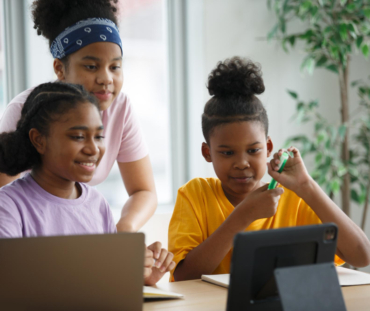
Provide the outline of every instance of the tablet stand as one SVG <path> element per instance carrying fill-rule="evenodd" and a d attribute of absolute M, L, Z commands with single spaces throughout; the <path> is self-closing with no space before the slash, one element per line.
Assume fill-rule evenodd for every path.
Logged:
<path fill-rule="evenodd" d="M 335 267 L 333 263 L 318 264 L 279 268 L 275 269 L 274 273 L 283 311 L 324 311 L 329 310 L 342 311 L 346 311 L 346 309 L 338 279 Z"/>

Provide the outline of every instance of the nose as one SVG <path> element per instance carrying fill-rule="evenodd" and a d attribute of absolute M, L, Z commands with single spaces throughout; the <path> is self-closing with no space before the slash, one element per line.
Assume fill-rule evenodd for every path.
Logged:
<path fill-rule="evenodd" d="M 109 68 L 103 68 L 98 72 L 97 76 L 97 80 L 96 78 L 98 84 L 103 85 L 109 85 L 113 83 L 113 75 L 110 71 Z"/>
<path fill-rule="evenodd" d="M 83 149 L 83 152 L 88 155 L 95 155 L 100 153 L 100 149 L 98 144 L 96 143 L 94 139 L 91 139 L 87 140 L 85 145 Z"/>
<path fill-rule="evenodd" d="M 235 163 L 234 164 L 234 168 L 236 169 L 243 170 L 249 168 L 250 168 L 250 164 L 248 159 L 248 155 L 244 154 L 242 154 L 237 158 Z"/>

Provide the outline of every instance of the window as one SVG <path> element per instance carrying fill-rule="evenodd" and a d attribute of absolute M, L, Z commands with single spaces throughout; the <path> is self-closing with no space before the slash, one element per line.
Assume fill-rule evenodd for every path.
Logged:
<path fill-rule="evenodd" d="M 3 40 L 3 23 L 1 22 L 0 25 L 0 116 L 1 116 L 6 106 L 4 98 L 5 85 L 4 84 L 4 52 L 3 45 L 4 47 Z M 0 0 L 0 21 L 2 21 L 3 21 L 3 0 Z"/>

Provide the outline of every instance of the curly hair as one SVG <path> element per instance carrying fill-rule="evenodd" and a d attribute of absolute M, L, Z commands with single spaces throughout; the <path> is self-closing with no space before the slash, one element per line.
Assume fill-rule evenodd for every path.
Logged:
<path fill-rule="evenodd" d="M 32 3 L 31 7 L 34 24 L 34 29 L 36 29 L 38 35 L 41 35 L 48 39 L 50 47 L 55 38 L 68 27 L 76 23 L 81 20 L 89 18 L 104 18 L 109 19 L 118 25 L 117 15 L 118 11 L 117 5 L 118 0 L 37 0 Z M 68 67 L 68 55 L 61 60 Z"/>
<path fill-rule="evenodd" d="M 99 105 L 97 99 L 85 90 L 82 86 L 78 85 L 56 82 L 51 82 L 42 84 L 35 88 L 28 97 L 21 111 L 21 117 L 14 132 L 0 133 L 0 172 L 12 176 L 14 176 L 22 172 L 35 167 L 41 164 L 41 157 L 31 142 L 29 136 L 29 131 L 33 128 L 37 129 L 41 134 L 47 136 L 49 132 L 50 124 L 59 120 L 60 117 L 71 109 L 76 108 L 79 104 L 90 103 L 99 110 Z"/>
<path fill-rule="evenodd" d="M 215 127 L 227 123 L 249 121 L 256 121 L 261 122 L 267 137 L 268 129 L 268 120 L 266 111 L 260 100 L 254 95 L 263 93 L 265 89 L 260 66 L 247 59 L 239 57 L 233 57 L 217 64 L 216 68 L 212 70 L 208 78 L 208 87 L 209 94 L 214 96 L 206 103 L 202 117 L 202 129 L 205 140 L 209 145 L 209 139 Z"/>

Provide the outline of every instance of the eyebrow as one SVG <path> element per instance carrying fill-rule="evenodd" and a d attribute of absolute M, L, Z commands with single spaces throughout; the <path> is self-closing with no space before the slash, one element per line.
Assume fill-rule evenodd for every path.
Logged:
<path fill-rule="evenodd" d="M 81 59 L 83 60 L 88 60 L 101 61 L 101 59 L 93 56 L 86 56 Z M 122 56 L 114 58 L 110 61 L 117 61 L 122 60 Z"/>
<path fill-rule="evenodd" d="M 68 129 L 69 130 L 88 130 L 90 129 L 86 126 L 75 126 Z M 98 130 L 103 130 L 104 128 L 104 126 L 102 125 L 96 128 Z"/>
<path fill-rule="evenodd" d="M 222 148 L 230 148 L 230 146 L 226 145 L 220 145 L 217 147 Z M 256 142 L 255 142 L 251 144 L 247 145 L 249 146 L 253 146 L 257 144 L 258 144 L 262 143 L 258 141 Z"/>

